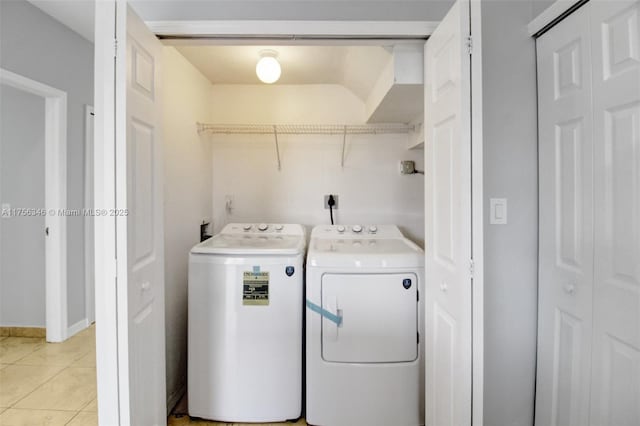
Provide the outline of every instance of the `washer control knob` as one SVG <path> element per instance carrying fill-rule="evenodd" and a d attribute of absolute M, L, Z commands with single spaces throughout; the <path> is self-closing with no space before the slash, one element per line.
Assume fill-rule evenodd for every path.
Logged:
<path fill-rule="evenodd" d="M 246 231 L 250 230 L 252 227 L 252 225 L 250 224 L 245 224 L 244 226 L 243 224 L 243 229 Z"/>
<path fill-rule="evenodd" d="M 377 226 L 373 225 L 368 227 L 368 232 L 373 234 L 377 233 Z"/>
<path fill-rule="evenodd" d="M 362 226 L 358 225 L 354 225 L 352 228 L 352 231 L 356 233 L 358 233 L 362 232 Z"/>
<path fill-rule="evenodd" d="M 340 233 L 344 233 L 346 228 L 344 227 L 346 226 L 340 225 L 337 227 L 337 231 Z"/>
<path fill-rule="evenodd" d="M 261 231 L 266 231 L 268 229 L 268 225 L 264 223 L 262 223 L 258 225 L 258 230 Z"/>
<path fill-rule="evenodd" d="M 275 230 L 280 231 L 284 230 L 283 229 L 283 225 L 282 224 L 279 224 L 275 225 Z"/>

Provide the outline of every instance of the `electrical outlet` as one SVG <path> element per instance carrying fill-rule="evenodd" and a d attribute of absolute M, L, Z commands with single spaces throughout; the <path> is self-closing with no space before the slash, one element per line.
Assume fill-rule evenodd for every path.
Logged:
<path fill-rule="evenodd" d="M 338 199 L 338 195 L 334 194 L 333 195 L 333 196 L 335 203 L 333 207 L 334 210 L 337 210 L 339 205 Z M 329 209 L 329 203 L 328 205 L 329 196 L 331 195 L 324 195 L 324 207 L 325 209 Z"/>
<path fill-rule="evenodd" d="M 225 196 L 225 209 L 227 213 L 227 214 L 231 214 L 234 208 L 234 196 L 229 194 L 228 194 L 226 195 Z"/>
<path fill-rule="evenodd" d="M 415 168 L 415 162 L 410 160 L 402 160 L 400 163 L 400 173 L 403 174 L 412 174 L 416 173 Z"/>

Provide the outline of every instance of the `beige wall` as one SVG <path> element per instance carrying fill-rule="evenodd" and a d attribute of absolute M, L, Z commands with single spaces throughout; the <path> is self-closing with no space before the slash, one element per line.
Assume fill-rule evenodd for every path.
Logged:
<path fill-rule="evenodd" d="M 168 47 L 164 49 L 163 80 L 164 120 L 164 162 L 165 286 L 167 393 L 169 410 L 186 389 L 187 347 L 187 279 L 188 253 L 191 247 L 199 242 L 199 225 L 203 219 L 211 217 L 211 145 L 197 135 L 195 122 L 209 120 L 211 102 L 209 81 L 203 76 L 172 47 Z"/>
<path fill-rule="evenodd" d="M 323 196 L 330 193 L 339 195 L 339 208 L 334 216 L 338 223 L 346 224 L 355 223 L 397 224 L 410 238 L 423 245 L 424 237 L 424 183 L 422 175 L 399 175 L 399 160 L 414 160 L 420 170 L 423 165 L 423 150 L 407 150 L 408 135 L 347 135 L 345 166 L 341 167 L 342 135 L 279 135 L 279 141 L 282 169 L 278 172 L 274 137 L 270 135 L 210 135 L 213 152 L 213 179 L 212 183 L 214 228 L 218 230 L 228 222 L 278 222 L 299 223 L 310 226 L 330 222 L 328 210 L 323 209 Z M 222 123 L 269 123 L 362 124 L 364 120 L 364 103 L 342 86 L 332 85 L 276 86 L 254 85 L 213 85 L 211 122 Z M 224 205 L 229 197 L 232 201 L 232 209 L 229 213 Z"/>

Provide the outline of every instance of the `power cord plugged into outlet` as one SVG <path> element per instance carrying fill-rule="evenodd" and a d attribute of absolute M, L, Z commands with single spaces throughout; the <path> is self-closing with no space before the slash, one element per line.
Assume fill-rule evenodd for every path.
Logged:
<path fill-rule="evenodd" d="M 330 217 L 331 223 L 333 226 L 334 222 L 333 213 L 333 209 L 336 203 L 336 202 L 333 195 L 331 193 L 328 198 L 327 203 L 329 207 L 330 213 Z"/>
<path fill-rule="evenodd" d="M 324 208 L 329 210 L 331 222 L 331 224 L 334 224 L 333 211 L 334 209 L 337 210 L 339 206 L 339 202 L 338 195 L 334 194 L 328 194 L 324 195 Z"/>

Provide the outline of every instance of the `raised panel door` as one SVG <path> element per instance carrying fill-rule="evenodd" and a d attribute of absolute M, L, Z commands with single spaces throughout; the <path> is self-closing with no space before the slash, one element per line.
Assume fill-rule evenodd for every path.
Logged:
<path fill-rule="evenodd" d="M 595 240 L 591 425 L 640 425 L 640 0 L 614 1 L 591 0 L 591 23 L 593 70 L 594 164 Z"/>
<path fill-rule="evenodd" d="M 591 341 L 591 322 L 593 250 L 593 200 L 591 86 L 589 16 L 588 7 L 584 6 L 540 37 L 537 41 L 538 91 L 539 101 L 539 292 L 538 325 L 538 360 L 536 394 L 536 424 L 542 426 L 581 426 L 588 423 L 589 385 Z"/>

